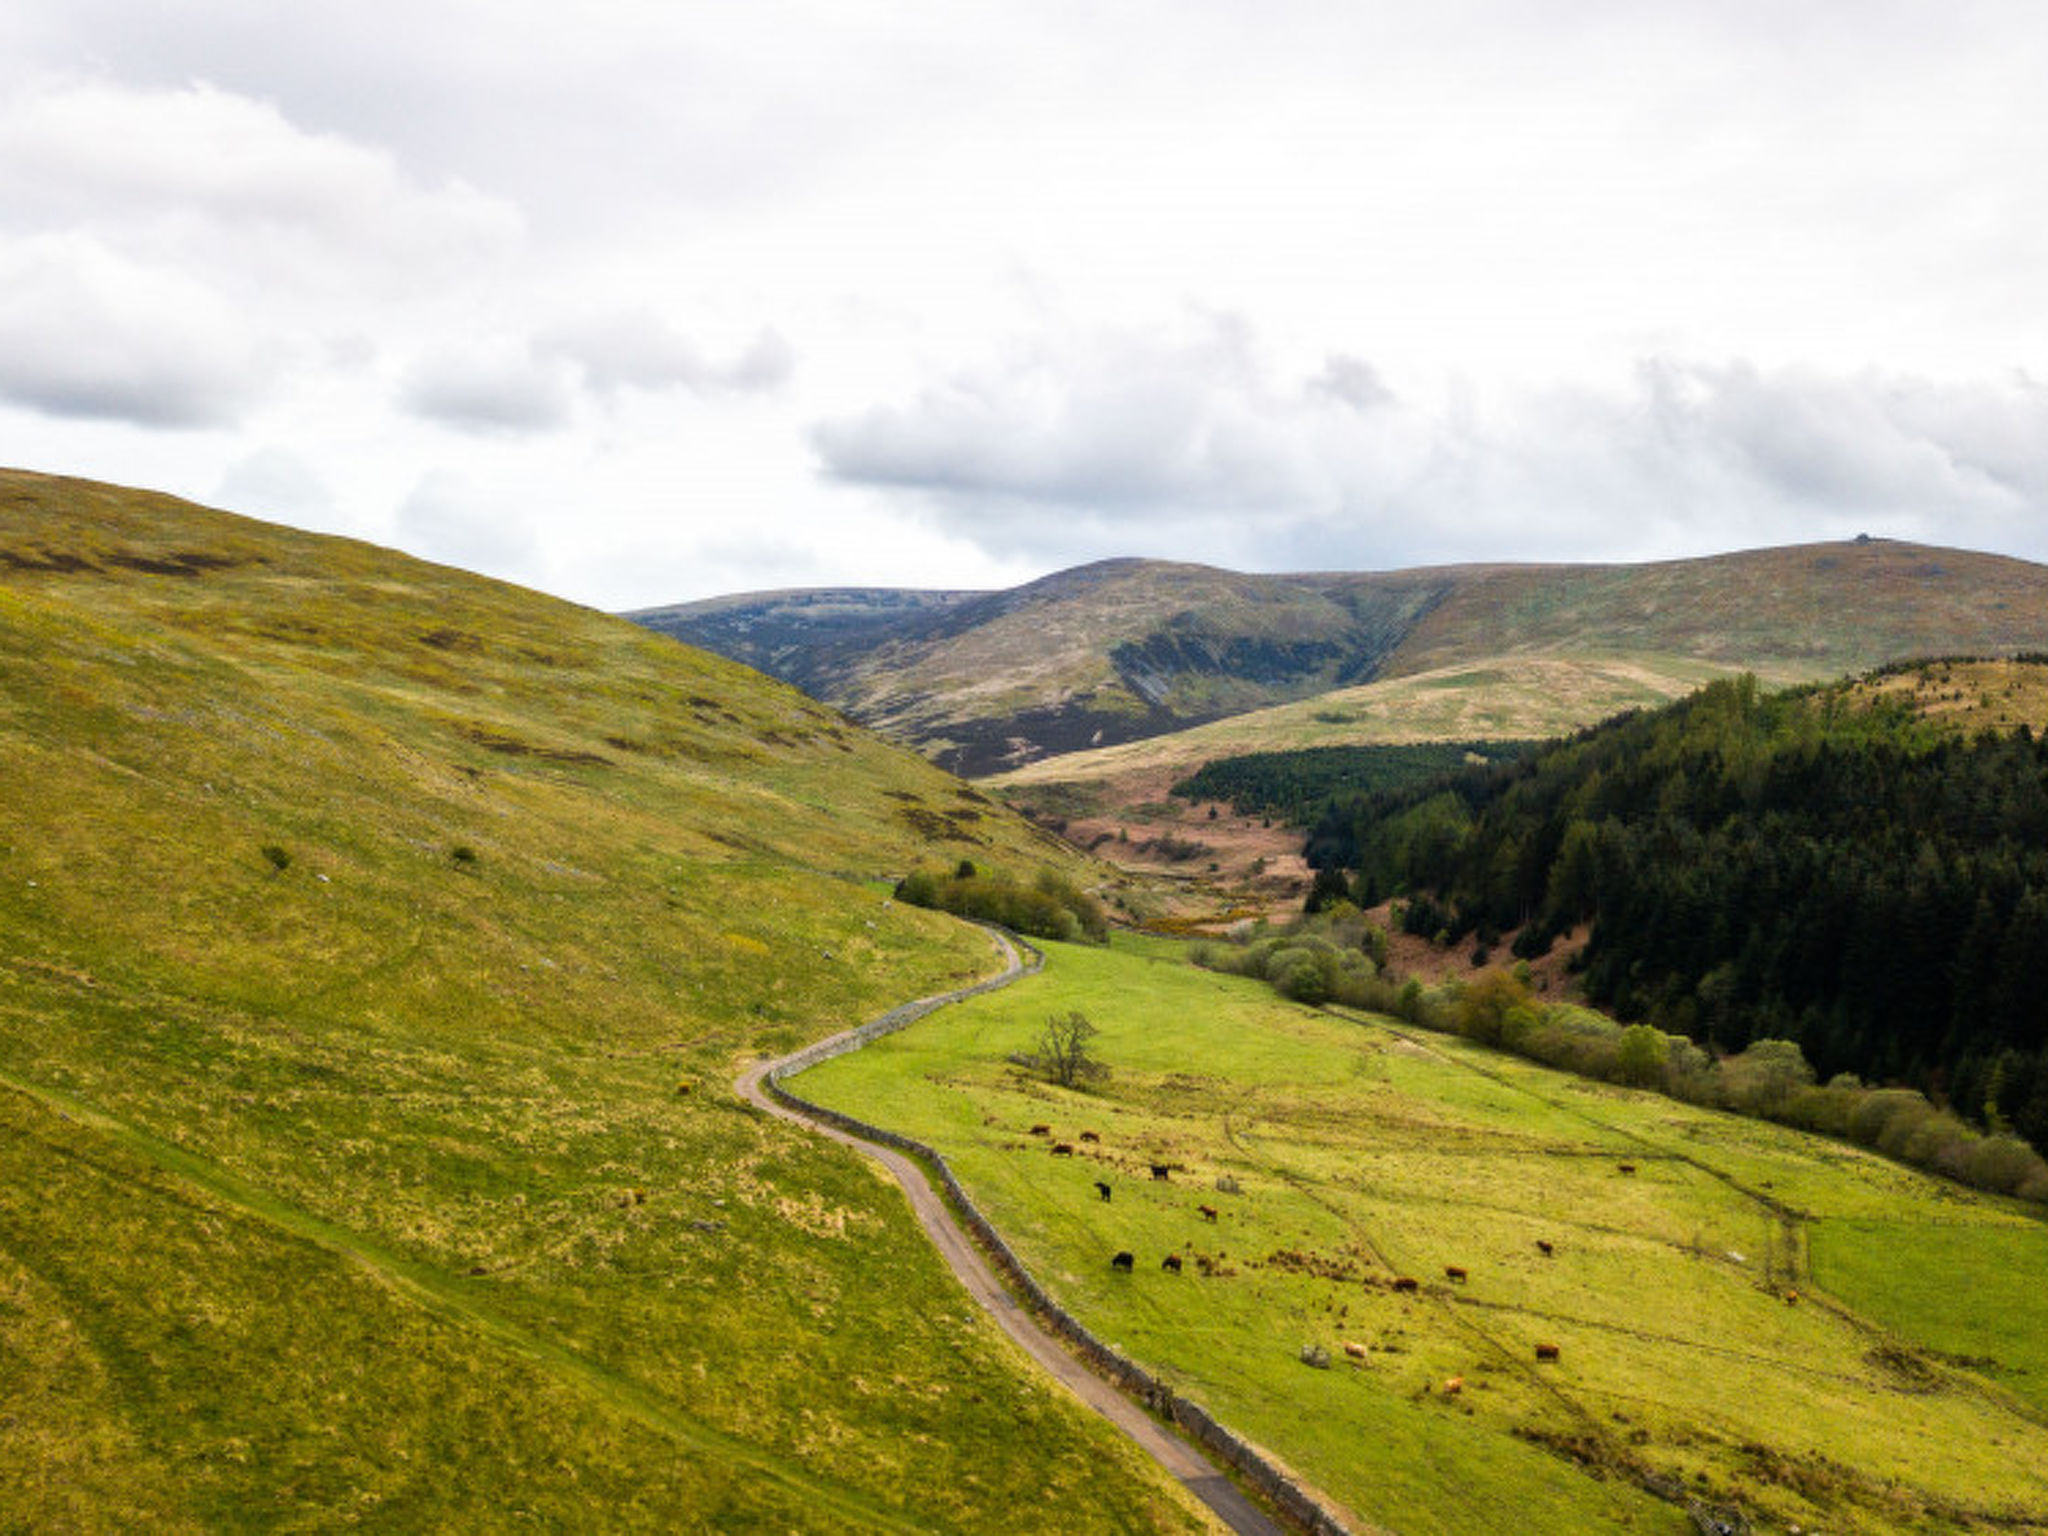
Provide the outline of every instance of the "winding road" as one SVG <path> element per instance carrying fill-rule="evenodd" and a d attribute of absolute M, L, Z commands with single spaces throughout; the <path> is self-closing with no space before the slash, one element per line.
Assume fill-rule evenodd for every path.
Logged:
<path fill-rule="evenodd" d="M 925 1233 L 973 1298 L 1045 1372 L 1124 1433 L 1202 1501 L 1232 1531 L 1242 1536 L 1283 1536 L 1282 1528 L 1196 1450 L 1069 1353 L 1001 1283 L 991 1266 L 952 1215 L 919 1166 L 906 1155 L 813 1120 L 775 1099 L 765 1086 L 769 1074 L 804 1052 L 751 1065 L 736 1081 L 737 1092 L 750 1103 L 877 1159 L 897 1179 Z M 1009 941 L 997 935 L 1007 965 L 1000 981 L 1007 983 L 1022 974 L 1022 964 Z M 851 1037 L 851 1029 L 833 1041 Z"/>

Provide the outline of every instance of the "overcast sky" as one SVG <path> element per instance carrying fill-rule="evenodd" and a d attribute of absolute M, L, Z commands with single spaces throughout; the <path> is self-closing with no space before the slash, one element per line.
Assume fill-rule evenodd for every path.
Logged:
<path fill-rule="evenodd" d="M 272 520 L 363 537 L 611 609 L 795 585 L 1001 586 L 1109 554 L 1193 559 L 1243 569 L 1379 569 L 1476 559 L 1631 560 L 1871 533 L 2048 558 L 2048 15 L 2037 0 L 1110 0 L 932 4 L 513 0 L 10 0 L 0 11 L 0 463 L 144 485 Z"/>

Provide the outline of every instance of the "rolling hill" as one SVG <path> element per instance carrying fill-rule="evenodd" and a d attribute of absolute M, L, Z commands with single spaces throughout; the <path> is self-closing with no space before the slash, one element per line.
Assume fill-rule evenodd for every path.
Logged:
<path fill-rule="evenodd" d="M 618 619 L 387 552 L 94 483 L 0 472 L 0 1523 L 11 1529 L 207 1529 L 319 1525 L 806 1530 L 1199 1529 L 1203 1517 L 1176 1486 L 1071 1401 L 1038 1384 L 947 1278 L 895 1194 L 861 1162 L 741 1105 L 727 1086 L 742 1061 L 822 1035 L 995 964 L 980 934 L 893 901 L 873 881 L 936 855 L 1004 867 L 1080 863 L 995 803 L 786 686 Z"/>
<path fill-rule="evenodd" d="M 1642 666 L 1658 673 L 1752 671 L 1771 683 L 1824 679 L 1926 652 L 1985 654 L 2048 648 L 2048 568 L 2015 559 L 1873 538 L 1638 565 L 1485 565 L 1360 574 L 1247 575 L 1187 564 L 1134 560 L 1104 561 L 1000 593 L 833 591 L 728 598 L 631 614 L 638 622 L 759 664 L 944 765 L 979 777 L 1078 750 L 1136 741 L 1338 690 L 1432 673 L 1561 657 Z"/>

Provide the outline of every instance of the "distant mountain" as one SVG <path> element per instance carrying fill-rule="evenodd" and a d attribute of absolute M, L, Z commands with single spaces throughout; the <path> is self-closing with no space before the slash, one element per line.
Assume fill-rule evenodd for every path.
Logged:
<path fill-rule="evenodd" d="M 1381 573 L 1244 574 L 1189 564 L 1123 559 L 1079 567 L 1008 591 L 977 593 L 849 589 L 734 596 L 629 614 L 636 621 L 768 670 L 957 771 L 985 775 L 1058 754 L 1158 735 L 1333 690 L 1497 657 L 1567 656 L 1711 663 L 1781 682 L 1825 679 L 1923 653 L 1992 654 L 2048 648 L 2048 567 L 2009 558 L 1871 538 L 1638 565 L 1471 565 Z"/>

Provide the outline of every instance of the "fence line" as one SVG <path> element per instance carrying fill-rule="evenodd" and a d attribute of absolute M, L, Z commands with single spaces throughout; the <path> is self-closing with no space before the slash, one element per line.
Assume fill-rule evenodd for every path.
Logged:
<path fill-rule="evenodd" d="M 1186 1431 L 1195 1442 L 1236 1471 L 1273 1502 L 1283 1514 L 1311 1536 L 1352 1536 L 1347 1528 L 1273 1464 L 1197 1404 L 1103 1342 L 1045 1292 L 989 1221 L 980 1213 L 940 1152 L 918 1141 L 804 1099 L 785 1086 L 784 1079 L 899 1030 L 946 1005 L 1005 986 L 1043 967 L 1044 954 L 1026 941 L 1006 935 L 1031 956 L 1021 970 L 967 988 L 907 1003 L 864 1025 L 790 1056 L 765 1075 L 767 1089 L 802 1114 L 921 1159 L 934 1171 L 969 1231 L 976 1237 L 1044 1324 L 1073 1344 L 1095 1369 L 1157 1414 Z"/>

